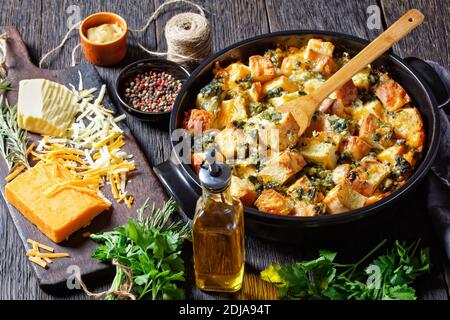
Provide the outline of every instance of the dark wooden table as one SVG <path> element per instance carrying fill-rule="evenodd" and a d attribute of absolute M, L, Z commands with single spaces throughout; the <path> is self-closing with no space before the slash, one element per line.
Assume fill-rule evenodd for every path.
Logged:
<path fill-rule="evenodd" d="M 239 40 L 267 32 L 291 29 L 318 29 L 344 32 L 368 39 L 372 39 L 409 8 L 418 8 L 426 15 L 426 22 L 395 47 L 394 52 L 404 57 L 413 56 L 436 61 L 450 69 L 450 48 L 447 42 L 450 35 L 450 0 L 422 0 L 406 1 L 384 0 L 314 0 L 223 0 L 219 1 L 197 0 L 206 10 L 213 29 L 213 46 L 216 51 Z M 305 258 L 314 258 L 319 248 L 325 246 L 330 249 L 338 251 L 342 259 L 355 259 L 371 248 L 383 238 L 410 240 L 420 237 L 431 249 L 433 266 L 432 272 L 417 283 L 419 299 L 449 299 L 450 268 L 441 246 L 436 240 L 425 209 L 419 214 L 413 214 L 407 209 L 423 205 L 424 196 L 427 191 L 426 186 L 422 184 L 404 205 L 393 209 L 388 213 L 394 217 L 386 225 L 374 226 L 372 230 L 352 230 L 332 239 L 319 243 L 306 241 L 295 245 L 282 245 L 247 237 L 247 273 L 242 291 L 231 298 L 248 299 L 276 298 L 276 292 L 269 286 L 257 279 L 259 271 L 273 262 L 288 263 Z M 29 49 L 32 59 L 36 64 L 41 55 L 57 45 L 68 29 L 67 25 L 71 12 L 69 6 L 78 6 L 82 17 L 101 11 L 113 11 L 123 16 L 133 28 L 143 25 L 147 18 L 163 0 L 146 1 L 135 0 L 82 1 L 78 0 L 1 0 L 0 5 L 0 25 L 12 25 L 18 27 Z M 55 299 L 39 288 L 6 207 L 2 199 L 0 211 L 0 299 Z M 151 163 L 155 166 L 168 158 L 170 151 L 168 124 L 146 124 L 129 117 L 127 122 Z M 168 9 L 148 30 L 140 39 L 150 49 L 165 50 L 166 46 L 163 32 L 165 23 L 173 14 L 181 12 L 189 7 L 177 5 Z M 114 68 L 97 68 L 110 89 L 119 70 L 127 63 L 147 56 L 132 44 L 125 62 Z M 63 50 L 51 56 L 48 61 L 52 69 L 70 66 L 70 50 L 78 41 L 78 36 L 74 33 Z M 230 298 L 223 295 L 206 295 L 193 287 L 193 274 L 192 265 L 187 257 L 187 273 L 188 277 L 187 298 Z M 381 11 L 380 29 L 370 29 L 367 24 L 368 8 L 375 4 Z M 80 299 L 85 297 L 79 292 L 65 298 Z M 79 54 L 78 61 L 86 63 Z"/>

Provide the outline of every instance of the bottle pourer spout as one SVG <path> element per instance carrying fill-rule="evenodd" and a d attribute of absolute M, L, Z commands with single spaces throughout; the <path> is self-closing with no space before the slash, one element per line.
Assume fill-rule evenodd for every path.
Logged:
<path fill-rule="evenodd" d="M 211 148 L 205 151 L 206 160 L 206 164 L 208 165 L 208 170 L 210 175 L 214 177 L 220 176 L 221 172 L 220 166 L 217 165 L 216 158 L 216 152 L 215 148 Z"/>

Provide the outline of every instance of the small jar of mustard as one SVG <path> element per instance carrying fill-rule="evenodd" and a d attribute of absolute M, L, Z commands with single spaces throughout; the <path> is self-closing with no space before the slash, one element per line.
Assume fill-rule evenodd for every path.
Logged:
<path fill-rule="evenodd" d="M 93 64 L 101 66 L 108 66 L 116 64 L 122 60 L 125 56 L 127 51 L 127 37 L 128 29 L 126 21 L 123 18 L 116 14 L 108 12 L 101 12 L 89 16 L 85 19 L 83 21 L 80 26 L 80 38 L 84 55 L 87 60 Z"/>

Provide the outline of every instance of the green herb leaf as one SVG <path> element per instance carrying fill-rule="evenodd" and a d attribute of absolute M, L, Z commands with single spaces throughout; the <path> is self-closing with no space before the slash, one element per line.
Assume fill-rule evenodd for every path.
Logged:
<path fill-rule="evenodd" d="M 133 283 L 133 290 L 137 295 L 139 299 L 151 294 L 152 299 L 184 299 L 184 291 L 176 286 L 176 282 L 185 281 L 184 274 L 184 263 L 181 257 L 181 247 L 184 240 L 190 238 L 190 231 L 187 225 L 180 222 L 169 223 L 170 217 L 178 209 L 174 200 L 170 199 L 164 205 L 162 209 L 153 208 L 151 214 L 146 217 L 145 212 L 149 206 L 148 199 L 138 211 L 138 218 L 129 220 L 126 225 L 116 228 L 112 231 L 91 235 L 92 239 L 100 243 L 93 253 L 93 257 L 103 262 L 116 260 L 129 269 L 132 275 Z M 113 282 L 112 289 L 118 290 L 126 279 L 121 268 L 117 268 L 116 276 Z M 112 295 L 107 298 L 112 299 Z"/>
<path fill-rule="evenodd" d="M 416 300 L 415 290 L 411 285 L 418 276 L 429 270 L 430 266 L 428 249 L 417 250 L 420 240 L 407 246 L 396 241 L 393 248 L 371 262 L 364 268 L 359 267 L 384 244 L 386 240 L 378 245 L 359 261 L 352 264 L 339 264 L 334 262 L 337 253 L 321 250 L 317 259 L 299 262 L 292 265 L 283 267 L 275 264 L 261 272 L 261 278 L 278 286 L 280 299 L 300 300 L 382 300 Z"/>

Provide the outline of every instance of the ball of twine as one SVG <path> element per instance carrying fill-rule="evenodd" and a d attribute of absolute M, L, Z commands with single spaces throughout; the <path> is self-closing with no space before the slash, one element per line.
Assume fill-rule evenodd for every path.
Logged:
<path fill-rule="evenodd" d="M 173 16 L 167 23 L 165 27 L 165 35 L 167 43 L 167 57 L 168 59 L 178 63 L 183 64 L 194 62 L 200 62 L 209 56 L 212 50 L 211 45 L 211 27 L 207 19 L 202 15 L 190 12 L 186 12 Z"/>

